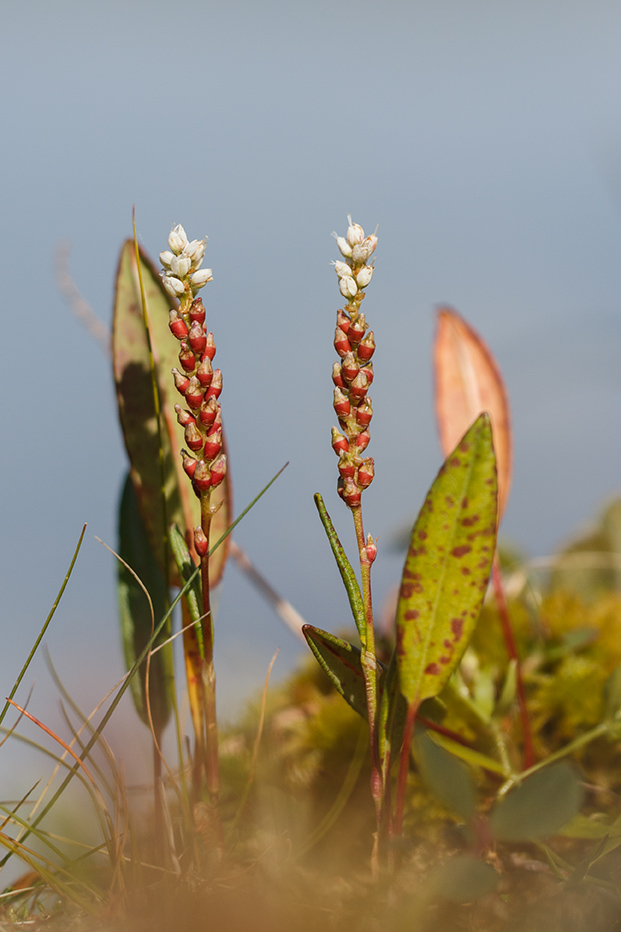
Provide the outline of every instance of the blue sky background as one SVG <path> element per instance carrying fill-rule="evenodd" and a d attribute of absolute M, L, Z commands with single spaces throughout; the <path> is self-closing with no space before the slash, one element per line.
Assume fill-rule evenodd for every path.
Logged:
<path fill-rule="evenodd" d="M 336 459 L 330 448 L 332 336 L 339 295 L 330 260 L 337 256 L 331 230 L 345 231 L 348 211 L 369 233 L 380 223 L 375 275 L 364 306 L 377 340 L 372 445 L 377 478 L 365 496 L 366 528 L 379 538 L 375 599 L 379 605 L 400 573 L 401 557 L 389 552 L 390 534 L 406 520 L 413 519 L 441 462 L 432 410 L 431 346 L 434 306 L 450 302 L 483 334 L 502 367 L 511 396 L 516 444 L 515 481 L 503 533 L 533 556 L 547 554 L 621 488 L 621 57 L 621 5 L 611 2 L 461 0 L 292 2 L 45 2 L 0 3 L 3 37 L 0 261 L 5 325 L 0 347 L 2 570 L 1 688 L 7 692 L 55 597 L 84 522 L 88 522 L 86 544 L 46 641 L 62 678 L 89 709 L 122 674 L 111 557 L 93 537 L 115 544 L 116 505 L 126 465 L 108 361 L 62 301 L 55 282 L 54 253 L 59 242 L 69 241 L 74 280 L 103 322 L 110 324 L 117 252 L 130 231 L 134 203 L 141 242 L 154 257 L 164 248 L 172 222 L 182 222 L 191 238 L 210 235 L 205 264 L 215 271 L 204 297 L 224 379 L 223 404 L 237 511 L 289 459 L 286 473 L 235 534 L 257 565 L 310 622 L 338 631 L 348 621 L 347 604 L 312 502 L 313 491 L 321 490 L 347 545 L 353 541 L 348 514 L 336 497 Z M 298 644 L 231 565 L 222 594 L 216 644 L 221 709 L 228 715 L 261 682 L 275 648 L 282 648 L 274 674 L 282 676 L 300 654 Z M 20 696 L 35 682 L 30 709 L 52 723 L 61 721 L 57 694 L 41 662 L 35 663 Z M 139 750 L 141 727 L 127 708 L 115 727 Z M 7 746 L 0 751 L 0 773 L 16 769 Z"/>

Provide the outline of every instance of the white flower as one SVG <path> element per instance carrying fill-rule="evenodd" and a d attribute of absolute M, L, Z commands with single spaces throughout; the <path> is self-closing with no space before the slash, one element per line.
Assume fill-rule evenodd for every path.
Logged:
<path fill-rule="evenodd" d="M 162 251 L 159 256 L 160 262 L 164 267 L 169 268 L 172 260 L 174 258 L 174 254 L 169 251 Z"/>
<path fill-rule="evenodd" d="M 374 270 L 373 266 L 364 266 L 358 273 L 356 276 L 356 281 L 359 288 L 365 288 L 370 282 L 373 275 Z"/>
<path fill-rule="evenodd" d="M 344 258 L 351 258 L 352 254 L 352 249 L 346 239 L 337 235 L 335 231 L 331 234 L 335 237 L 339 250 Z"/>
<path fill-rule="evenodd" d="M 364 230 L 360 225 L 352 223 L 351 215 L 348 215 L 348 222 L 349 224 L 346 236 L 348 244 L 352 247 L 363 242 L 364 238 Z"/>
<path fill-rule="evenodd" d="M 191 259 L 194 269 L 197 269 L 200 265 L 204 256 L 207 243 L 207 236 L 203 240 L 192 240 L 184 249 L 183 254 Z"/>
<path fill-rule="evenodd" d="M 339 289 L 342 295 L 346 298 L 354 297 L 358 293 L 358 288 L 356 282 L 353 277 L 350 276 L 339 279 Z"/>
<path fill-rule="evenodd" d="M 185 278 L 190 270 L 192 263 L 191 258 L 183 254 L 173 257 L 170 264 L 170 268 L 173 275 L 181 279 Z"/>
<path fill-rule="evenodd" d="M 335 269 L 337 275 L 340 279 L 351 276 L 351 267 L 347 263 L 338 261 L 334 263 Z"/>
<path fill-rule="evenodd" d="M 183 227 L 178 223 L 172 230 L 169 236 L 168 243 L 171 250 L 177 255 L 182 252 L 188 243 L 187 235 Z"/>
<path fill-rule="evenodd" d="M 183 294 L 185 290 L 184 284 L 177 278 L 167 275 L 162 275 L 162 282 L 168 294 L 173 297 L 177 297 Z"/>
<path fill-rule="evenodd" d="M 213 279 L 212 269 L 204 269 L 194 272 L 190 277 L 190 284 L 193 291 L 195 291 L 203 287 L 205 284 Z"/>

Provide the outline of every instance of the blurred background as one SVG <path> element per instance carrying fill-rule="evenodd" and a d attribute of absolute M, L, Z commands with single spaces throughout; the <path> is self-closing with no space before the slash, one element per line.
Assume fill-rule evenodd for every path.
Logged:
<path fill-rule="evenodd" d="M 363 0 L 177 2 L 4 0 L 0 5 L 3 36 L 0 260 L 5 327 L 1 353 L 2 642 L 0 680 L 6 696 L 57 594 L 84 522 L 89 524 L 76 569 L 45 640 L 60 677 L 88 711 L 123 674 L 112 558 L 93 537 L 115 546 L 117 503 L 126 466 L 109 361 L 66 304 L 56 284 L 56 250 L 68 243 L 73 280 L 104 324 L 110 325 L 116 262 L 135 207 L 140 242 L 156 259 L 174 222 L 182 222 L 191 238 L 210 237 L 205 263 L 215 274 L 203 294 L 224 377 L 223 406 L 237 514 L 287 460 L 289 468 L 234 534 L 275 587 L 312 623 L 336 631 L 348 623 L 348 606 L 311 497 L 321 490 L 346 546 L 354 543 L 349 515 L 336 496 L 336 459 L 330 447 L 334 314 L 341 303 L 331 260 L 338 257 L 331 231 L 345 232 L 348 213 L 370 233 L 380 224 L 375 275 L 363 308 L 377 337 L 372 444 L 377 477 L 364 499 L 366 529 L 379 538 L 374 597 L 379 607 L 400 575 L 402 555 L 391 550 L 392 534 L 415 516 L 441 461 L 433 415 L 430 351 L 437 303 L 450 303 L 482 334 L 500 363 L 510 392 L 515 433 L 515 479 L 502 534 L 532 557 L 550 553 L 621 489 L 621 94 L 621 6 L 608 0 L 524 0 L 519 4 L 489 0 L 384 0 L 382 6 Z M 304 650 L 231 564 L 222 591 L 216 638 L 220 712 L 229 719 L 256 690 L 277 647 L 276 679 L 289 671 Z M 39 717 L 63 730 L 60 700 L 40 655 L 26 677 L 18 697 Z M 144 730 L 129 707 L 119 712 L 112 734 L 131 742 L 135 760 L 151 758 Z M 14 744 L 0 753 L 5 788 L 19 768 Z"/>

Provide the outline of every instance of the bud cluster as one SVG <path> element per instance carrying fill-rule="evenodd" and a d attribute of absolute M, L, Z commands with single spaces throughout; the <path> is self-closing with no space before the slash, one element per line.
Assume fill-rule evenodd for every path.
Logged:
<path fill-rule="evenodd" d="M 339 459 L 338 493 L 350 509 L 360 505 L 362 491 L 369 486 L 374 477 L 374 459 L 361 457 L 370 440 L 369 427 L 373 412 L 368 390 L 373 380 L 373 365 L 371 360 L 375 350 L 374 331 L 367 331 L 365 316 L 359 309 L 364 296 L 364 290 L 371 280 L 374 267 L 366 263 L 376 249 L 377 235 L 365 237 L 363 229 L 348 217 L 349 225 L 345 238 L 334 235 L 344 261 L 334 262 L 341 293 L 348 301 L 345 308 L 337 312 L 337 323 L 333 345 L 341 361 L 334 363 L 332 376 L 334 384 L 334 408 L 340 428 L 332 427 L 332 446 Z"/>
<path fill-rule="evenodd" d="M 196 291 L 213 278 L 211 270 L 198 271 L 203 257 L 207 239 L 189 242 L 183 228 L 178 224 L 172 231 L 169 238 L 170 250 L 159 254 L 163 267 L 162 280 L 169 294 L 180 297 L 180 306 L 169 311 L 169 329 L 179 342 L 179 367 L 172 370 L 175 387 L 184 399 L 186 407 L 176 403 L 175 408 L 178 422 L 184 429 L 185 443 L 190 452 L 182 451 L 184 470 L 191 480 L 195 492 L 198 497 L 219 485 L 226 475 L 226 457 L 223 452 L 222 423 L 219 399 L 222 389 L 222 373 L 212 366 L 216 348 L 212 332 L 207 332 L 202 299 L 194 296 Z M 195 533 L 196 549 L 202 557 L 201 549 L 207 550 L 207 541 L 202 549 L 200 535 Z"/>

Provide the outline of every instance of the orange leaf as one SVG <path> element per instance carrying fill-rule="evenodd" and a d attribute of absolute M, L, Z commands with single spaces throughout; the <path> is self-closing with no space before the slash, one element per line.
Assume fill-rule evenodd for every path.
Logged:
<path fill-rule="evenodd" d="M 446 457 L 481 412 L 488 411 L 491 421 L 498 473 L 499 498 L 498 521 L 502 516 L 509 494 L 512 476 L 512 435 L 508 397 L 498 365 L 484 341 L 457 312 L 450 308 L 443 307 L 438 310 L 436 336 L 434 345 L 435 407 L 443 453 Z"/>

